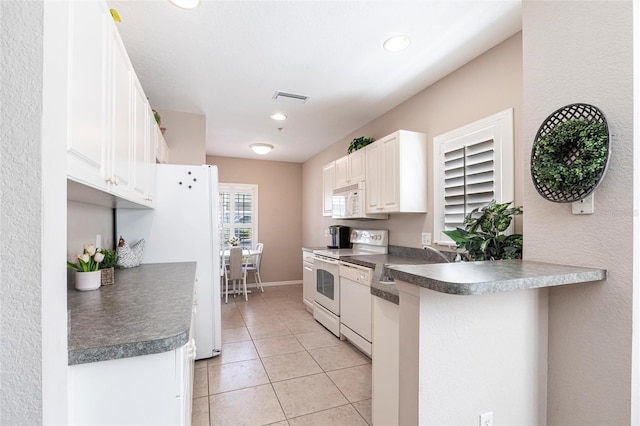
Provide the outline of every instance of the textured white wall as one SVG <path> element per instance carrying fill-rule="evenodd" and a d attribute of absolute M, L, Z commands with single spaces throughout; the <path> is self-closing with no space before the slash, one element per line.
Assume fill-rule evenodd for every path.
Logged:
<path fill-rule="evenodd" d="M 524 170 L 524 255 L 526 259 L 607 268 L 607 281 L 577 286 L 566 286 L 549 289 L 548 425 L 629 424 L 630 417 L 633 262 L 632 228 L 633 220 L 633 160 L 632 1 L 597 2 L 525 1 L 523 9 L 523 40 Z M 595 214 L 582 216 L 571 214 L 571 206 L 549 202 L 538 196 L 529 176 L 528 158 L 536 131 L 547 115 L 562 106 L 577 102 L 590 103 L 600 108 L 606 116 L 613 136 L 611 161 L 606 178 L 595 194 Z"/>
<path fill-rule="evenodd" d="M 41 223 L 43 218 L 41 204 L 41 117 L 43 44 L 42 29 L 43 5 L 39 2 L 1 2 L 0 7 L 2 22 L 0 26 L 1 76 L 0 92 L 2 101 L 1 124 L 3 135 L 0 141 L 0 272 L 0 424 L 40 424 L 42 420 L 42 388 L 41 277 Z"/>
<path fill-rule="evenodd" d="M 640 285 L 640 262 L 635 261 L 634 266 L 633 281 L 634 285 L 633 298 L 633 324 L 632 365 L 631 424 L 640 426 Z M 634 30 L 634 113 L 637 117 L 640 110 L 640 8 L 637 4 L 633 7 Z M 633 249 L 634 253 L 640 253 L 640 214 L 640 197 L 634 196 L 634 228 L 633 233 L 634 245 Z M 640 188 L 640 150 L 636 149 L 634 153 L 634 169 L 633 184 L 635 188 Z M 640 146 L 640 120 L 634 119 L 633 140 L 634 146 Z"/>
<path fill-rule="evenodd" d="M 509 425 L 544 425 L 546 413 L 547 329 L 547 292 L 543 290 L 527 290 L 475 296 L 461 296 L 440 293 L 420 288 L 420 425 L 474 425 L 482 413 L 493 412 L 496 424 Z"/>

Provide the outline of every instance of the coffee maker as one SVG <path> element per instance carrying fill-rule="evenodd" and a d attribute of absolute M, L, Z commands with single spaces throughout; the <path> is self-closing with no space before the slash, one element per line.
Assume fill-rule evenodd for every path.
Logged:
<path fill-rule="evenodd" d="M 328 227 L 329 234 L 331 237 L 331 245 L 328 246 L 329 249 L 336 249 L 349 248 L 351 247 L 350 240 L 350 227 L 341 225 L 332 225 Z"/>

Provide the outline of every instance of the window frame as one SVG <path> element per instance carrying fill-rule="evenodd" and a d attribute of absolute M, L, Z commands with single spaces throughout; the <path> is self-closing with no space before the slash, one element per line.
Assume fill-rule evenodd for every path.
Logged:
<path fill-rule="evenodd" d="M 433 202 L 434 206 L 434 243 L 445 246 L 453 246 L 456 244 L 442 232 L 445 230 L 445 154 L 491 140 L 493 141 L 493 191 L 494 197 L 498 203 L 514 201 L 514 140 L 513 109 L 509 108 L 503 111 L 437 136 L 433 138 L 434 194 Z M 468 204 L 466 192 L 463 196 L 465 200 L 464 205 Z M 464 167 L 466 178 L 468 167 Z M 468 214 L 465 207 L 464 215 Z"/>
<path fill-rule="evenodd" d="M 220 216 L 220 220 L 224 214 L 224 209 L 220 202 L 220 198 L 221 193 L 230 193 L 230 222 L 228 227 L 230 230 L 230 236 L 235 235 L 235 231 L 236 227 L 236 223 L 231 219 L 234 217 L 235 207 L 234 199 L 236 193 L 251 193 L 252 197 L 252 201 L 251 214 L 253 219 L 250 227 L 252 231 L 252 243 L 250 248 L 253 248 L 259 241 L 259 224 L 258 215 L 259 189 L 258 185 L 254 184 L 226 183 L 218 183 L 218 199 Z M 222 219 L 219 225 L 220 239 L 220 243 L 223 248 L 227 245 L 226 241 L 224 237 L 226 227 Z M 237 228 L 249 228 L 246 226 L 241 226 Z M 242 243 L 239 245 L 242 247 Z"/>

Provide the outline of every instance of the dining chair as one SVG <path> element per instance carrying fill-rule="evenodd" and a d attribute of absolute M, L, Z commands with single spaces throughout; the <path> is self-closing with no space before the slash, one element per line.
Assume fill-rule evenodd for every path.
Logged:
<path fill-rule="evenodd" d="M 247 292 L 246 279 L 247 274 L 246 272 L 248 257 L 244 255 L 243 249 L 239 247 L 231 247 L 229 253 L 228 267 L 224 267 L 225 277 L 225 303 L 228 303 L 229 282 L 233 282 L 233 290 L 235 296 L 235 284 L 237 283 L 242 285 L 245 298 L 248 302 L 248 296 Z"/>
<path fill-rule="evenodd" d="M 257 243 L 255 249 L 254 249 L 256 253 L 249 257 L 253 258 L 252 259 L 244 270 L 248 273 L 254 273 L 254 279 L 256 284 L 256 288 L 260 288 L 263 293 L 264 291 L 261 280 L 260 271 L 260 266 L 264 245 L 263 243 Z"/>

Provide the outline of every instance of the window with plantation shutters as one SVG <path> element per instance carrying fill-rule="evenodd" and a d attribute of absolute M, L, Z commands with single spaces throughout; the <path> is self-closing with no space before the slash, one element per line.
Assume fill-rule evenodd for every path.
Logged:
<path fill-rule="evenodd" d="M 219 183 L 219 216 L 220 230 L 221 234 L 220 239 L 222 246 L 226 247 L 228 240 L 233 236 L 237 237 L 240 241 L 239 246 L 245 248 L 253 248 L 258 241 L 258 223 L 257 219 L 258 203 L 258 186 L 249 184 L 239 184 Z"/>
<path fill-rule="evenodd" d="M 493 199 L 502 202 L 513 200 L 513 111 L 509 109 L 434 138 L 434 241 L 438 244 L 451 245 L 452 241 L 441 231 L 463 227 L 464 218 L 474 209 L 486 205 Z"/>

